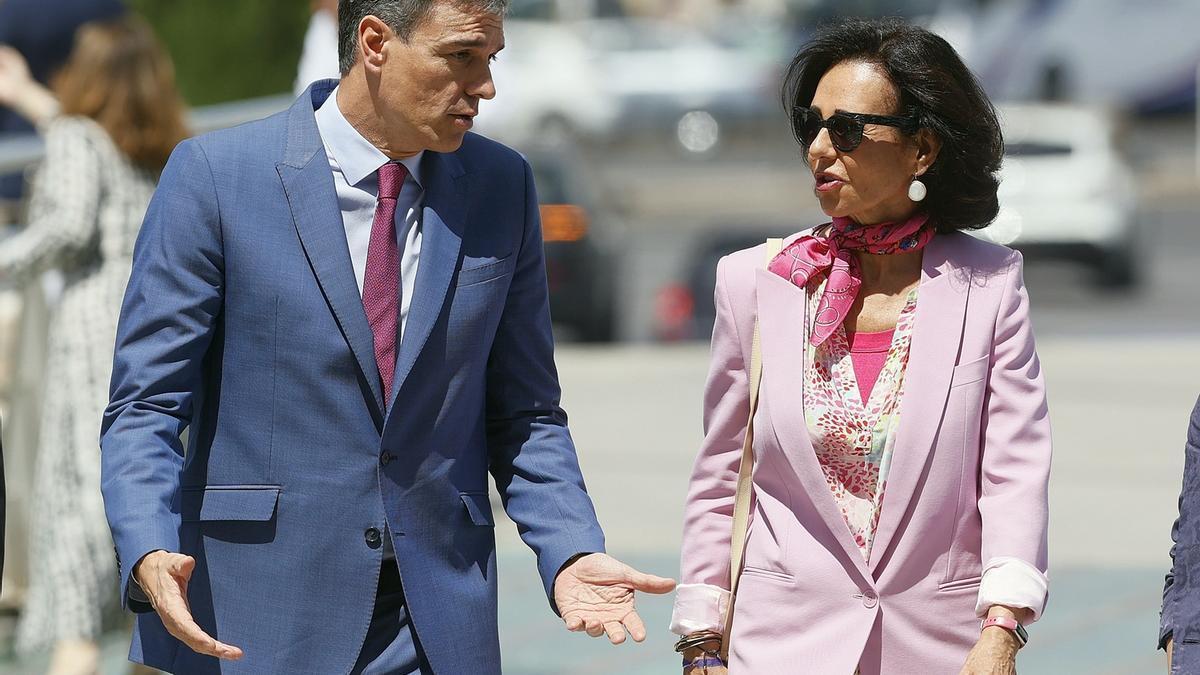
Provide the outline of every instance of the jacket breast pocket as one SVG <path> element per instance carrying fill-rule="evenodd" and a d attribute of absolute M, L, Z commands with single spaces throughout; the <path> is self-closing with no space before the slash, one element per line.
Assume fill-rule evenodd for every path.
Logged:
<path fill-rule="evenodd" d="M 506 276 L 512 273 L 515 262 L 515 256 L 511 254 L 501 259 L 481 258 L 465 258 L 458 276 L 457 286 L 461 288 L 484 283 Z"/>

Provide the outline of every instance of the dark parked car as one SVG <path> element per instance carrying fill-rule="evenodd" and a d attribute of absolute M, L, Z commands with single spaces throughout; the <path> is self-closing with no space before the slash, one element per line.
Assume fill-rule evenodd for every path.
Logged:
<path fill-rule="evenodd" d="M 533 169 L 541 210 L 552 319 L 557 329 L 566 329 L 566 337 L 586 342 L 607 342 L 616 338 L 615 268 L 617 244 L 616 234 L 605 227 L 612 223 L 600 213 L 587 190 L 587 184 L 577 176 L 567 156 L 558 154 L 529 154 L 528 159 Z"/>
<path fill-rule="evenodd" d="M 770 237 L 786 237 L 802 228 L 795 225 L 781 224 L 777 226 L 761 225 L 731 227 L 713 231 L 698 240 L 691 254 L 686 257 L 687 267 L 680 272 L 679 280 L 660 289 L 655 302 L 655 330 L 657 338 L 663 341 L 706 340 L 710 338 L 716 314 L 713 299 L 716 280 L 716 266 L 721 257 L 736 251 L 756 246 Z"/>

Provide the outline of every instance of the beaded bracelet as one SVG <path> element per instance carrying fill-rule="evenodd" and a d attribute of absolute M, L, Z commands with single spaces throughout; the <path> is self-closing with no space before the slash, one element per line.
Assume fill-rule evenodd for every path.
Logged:
<path fill-rule="evenodd" d="M 691 670 L 702 669 L 702 672 L 706 673 L 709 667 L 725 667 L 725 662 L 715 655 L 708 654 L 691 660 L 683 659 L 683 665 L 685 672 Z"/>

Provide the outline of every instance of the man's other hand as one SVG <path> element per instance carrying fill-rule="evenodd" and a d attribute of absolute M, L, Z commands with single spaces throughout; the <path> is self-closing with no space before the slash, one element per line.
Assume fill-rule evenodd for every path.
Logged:
<path fill-rule="evenodd" d="M 205 633 L 193 619 L 187 599 L 187 587 L 195 566 L 195 560 L 190 556 L 159 550 L 145 555 L 134 568 L 133 575 L 136 582 L 147 596 L 152 606 L 159 616 L 168 632 L 197 653 L 233 660 L 240 659 L 244 654 L 240 648 L 222 643 Z"/>
<path fill-rule="evenodd" d="M 579 558 L 560 572 L 554 584 L 554 599 L 564 623 L 570 631 L 586 631 L 592 638 L 606 634 L 612 644 L 620 644 L 626 640 L 626 631 L 638 643 L 646 638 L 645 625 L 635 609 L 635 591 L 657 594 L 669 593 L 675 586 L 674 580 L 643 573 L 603 553 L 592 553 Z"/>

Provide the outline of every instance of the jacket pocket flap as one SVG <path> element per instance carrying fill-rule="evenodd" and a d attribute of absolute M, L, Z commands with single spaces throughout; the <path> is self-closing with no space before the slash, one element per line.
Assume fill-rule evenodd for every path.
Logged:
<path fill-rule="evenodd" d="M 958 365 L 953 370 L 951 387 L 955 387 L 976 382 L 983 379 L 987 376 L 990 366 L 990 356 L 984 356 L 984 357 Z"/>
<path fill-rule="evenodd" d="M 488 494 L 484 492 L 475 492 L 467 493 L 459 493 L 462 501 L 466 508 L 470 518 L 473 523 L 478 526 L 494 526 L 494 520 L 489 499 Z"/>
<path fill-rule="evenodd" d="M 181 502 L 182 520 L 186 522 L 203 521 L 268 521 L 273 517 L 281 488 L 277 486 L 267 485 L 246 485 L 242 486 L 209 486 L 201 488 L 184 488 Z"/>

